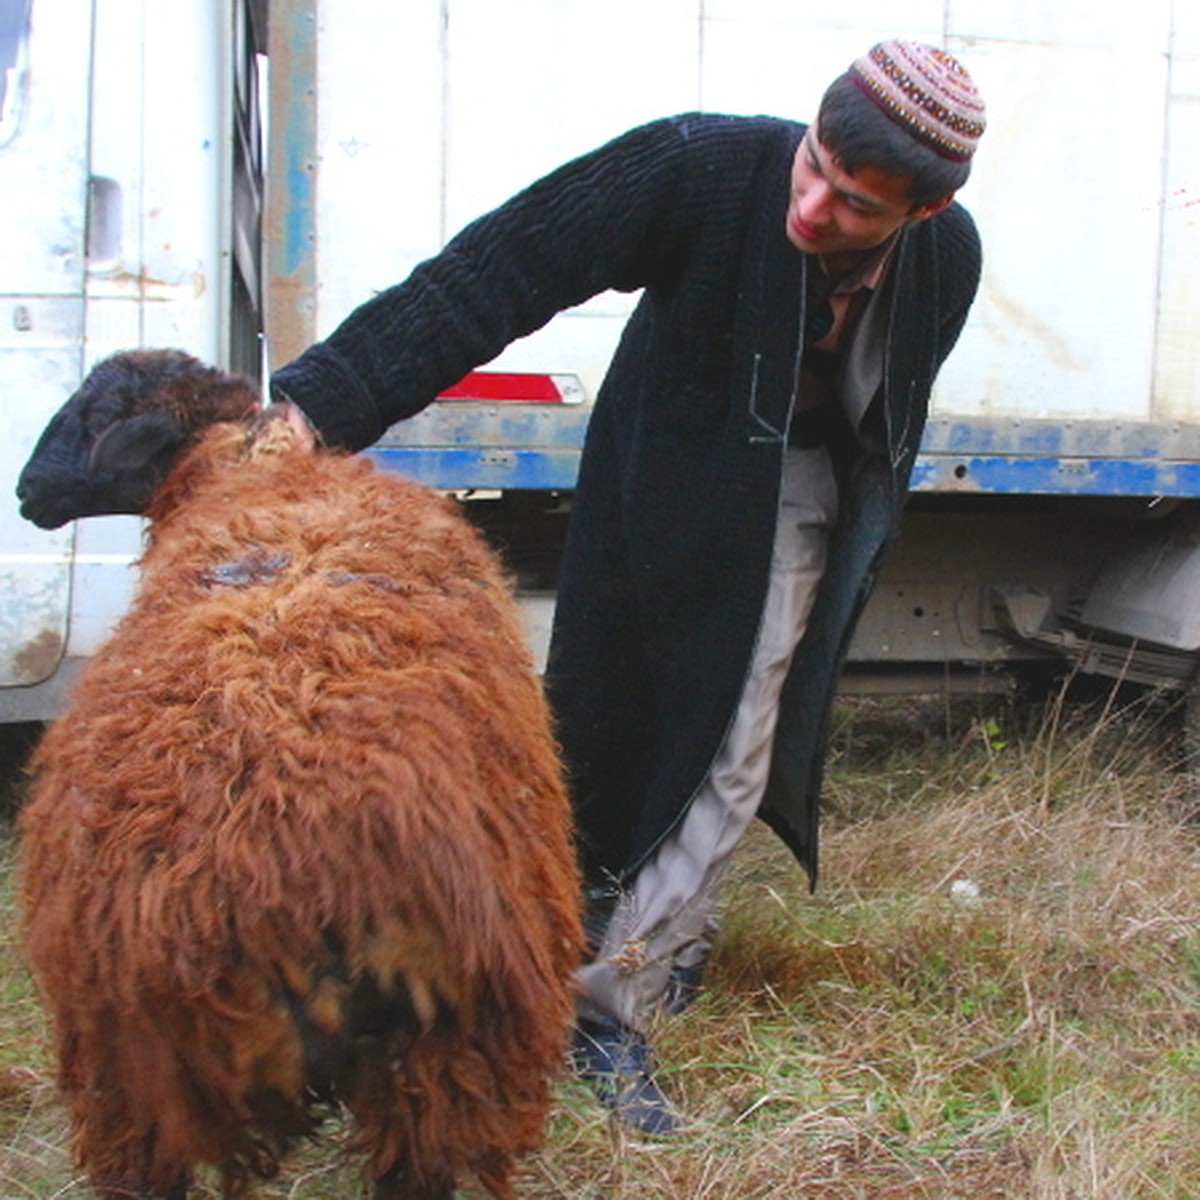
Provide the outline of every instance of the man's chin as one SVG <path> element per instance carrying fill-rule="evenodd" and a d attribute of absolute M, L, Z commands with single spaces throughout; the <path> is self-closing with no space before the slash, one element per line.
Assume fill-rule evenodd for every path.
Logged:
<path fill-rule="evenodd" d="M 789 223 L 786 232 L 787 236 L 792 245 L 803 252 L 817 254 L 830 252 L 830 240 L 827 236 L 806 234 Z"/>

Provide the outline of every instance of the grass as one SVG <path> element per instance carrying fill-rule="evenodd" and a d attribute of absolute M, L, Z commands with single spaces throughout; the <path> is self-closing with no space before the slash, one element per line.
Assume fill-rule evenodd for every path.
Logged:
<path fill-rule="evenodd" d="M 1179 1200 L 1200 1195 L 1200 810 L 1193 778 L 1179 768 L 1174 733 L 1153 704 L 1070 708 L 1054 703 L 1034 721 L 1015 709 L 981 710 L 904 700 L 847 704 L 839 713 L 829 772 L 821 883 L 815 897 L 786 853 L 764 829 L 755 829 L 740 849 L 724 901 L 723 931 L 699 1002 L 660 1028 L 657 1042 L 663 1082 L 692 1120 L 687 1135 L 667 1145 L 641 1142 L 615 1129 L 577 1084 L 563 1081 L 545 1150 L 521 1165 L 520 1196 L 572 1200 L 753 1200 L 758 1197 L 1091 1200 Z M 45 1028 L 12 943 L 0 941 L 0 1197 L 84 1197 L 87 1190 L 73 1178 L 44 1050 Z M 356 1175 L 327 1145 L 305 1149 L 257 1196 L 301 1200 L 366 1197 Z M 12 927 L 11 898 L 3 893 L 3 924 Z M 0 865 L 7 881 L 11 850 Z"/>

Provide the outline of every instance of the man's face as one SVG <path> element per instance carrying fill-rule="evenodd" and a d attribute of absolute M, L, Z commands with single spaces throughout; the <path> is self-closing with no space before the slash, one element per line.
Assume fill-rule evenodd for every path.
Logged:
<path fill-rule="evenodd" d="M 786 219 L 786 233 L 792 244 L 802 251 L 826 255 L 865 250 L 881 245 L 896 229 L 909 222 L 922 220 L 945 207 L 953 197 L 949 196 L 914 210 L 908 195 L 910 176 L 894 174 L 867 164 L 853 175 L 843 170 L 810 127 L 795 154 L 791 178 L 791 196 Z"/>

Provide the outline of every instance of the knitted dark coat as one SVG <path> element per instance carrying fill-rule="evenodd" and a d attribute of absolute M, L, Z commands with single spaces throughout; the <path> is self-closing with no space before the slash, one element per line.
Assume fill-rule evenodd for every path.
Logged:
<path fill-rule="evenodd" d="M 621 339 L 590 419 L 561 576 L 547 681 L 570 774 L 587 875 L 593 885 L 630 874 L 679 820 L 706 773 L 736 710 L 765 600 L 783 454 L 798 379 L 806 256 L 784 235 L 791 165 L 805 126 L 780 120 L 691 114 L 642 126 L 549 175 L 467 229 L 405 281 L 358 308 L 330 337 L 278 372 L 275 380 L 332 443 L 360 449 L 517 337 L 604 288 L 646 289 Z M 978 283 L 981 253 L 974 223 L 960 206 L 905 228 L 896 252 L 883 381 L 864 425 L 876 434 L 839 461 L 842 515 L 810 625 L 786 682 L 768 792 L 761 813 L 816 879 L 817 805 L 826 728 L 840 663 L 901 509 L 935 374 L 960 332 Z"/>

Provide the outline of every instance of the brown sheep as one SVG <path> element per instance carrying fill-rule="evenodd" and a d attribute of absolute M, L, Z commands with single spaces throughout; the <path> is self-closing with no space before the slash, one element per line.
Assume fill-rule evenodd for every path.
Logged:
<path fill-rule="evenodd" d="M 492 553 L 448 500 L 345 454 L 303 452 L 287 424 L 259 413 L 255 391 L 174 351 L 119 354 L 96 368 L 47 429 L 18 485 L 24 515 L 48 527 L 85 512 L 144 510 L 151 522 L 139 589 L 129 612 L 81 675 L 66 713 L 49 729 L 32 762 L 36 782 L 21 818 L 21 898 L 28 955 L 53 1022 L 61 1086 L 72 1112 L 74 1155 L 102 1196 L 182 1198 L 198 1164 L 215 1165 L 228 1195 L 272 1174 L 292 1141 L 313 1131 L 328 1104 L 345 1106 L 380 1197 L 448 1198 L 459 1175 L 472 1173 L 494 1197 L 510 1197 L 513 1157 L 539 1145 L 573 1010 L 572 979 L 580 955 L 579 888 L 559 763 L 512 596 Z"/>

